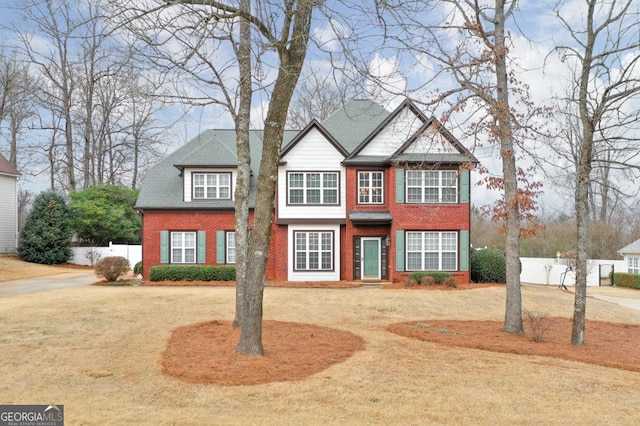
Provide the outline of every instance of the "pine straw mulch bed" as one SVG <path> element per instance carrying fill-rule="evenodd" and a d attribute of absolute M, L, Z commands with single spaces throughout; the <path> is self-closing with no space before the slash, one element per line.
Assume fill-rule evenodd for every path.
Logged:
<path fill-rule="evenodd" d="M 593 364 L 632 371 L 640 372 L 640 363 L 638 363 L 638 342 L 640 342 L 640 326 L 589 320 L 585 321 L 585 345 L 579 346 L 571 345 L 572 319 L 557 317 L 546 317 L 541 323 L 546 329 L 540 341 L 535 341 L 533 332 L 526 318 L 524 319 L 525 335 L 506 334 L 502 329 L 504 323 L 496 321 L 429 320 L 405 322 L 390 325 L 386 328 L 395 334 L 428 342 L 451 346 L 514 354 L 544 356 Z"/>
<path fill-rule="evenodd" d="M 232 328 L 230 321 L 211 321 L 180 327 L 172 333 L 162 357 L 162 367 L 165 374 L 190 383 L 225 385 L 251 385 L 282 381 L 295 381 L 319 372 L 350 357 L 355 351 L 365 350 L 365 340 L 351 332 L 309 324 L 275 321 L 263 321 L 263 344 L 266 354 L 262 357 L 252 357 L 235 354 L 234 350 L 239 340 L 239 330 Z M 637 362 L 637 344 L 640 340 L 640 326 L 594 321 L 586 321 L 587 344 L 583 346 L 570 345 L 571 319 L 555 317 L 545 319 L 547 330 L 542 341 L 535 342 L 530 331 L 523 335 L 511 335 L 502 331 L 502 323 L 495 321 L 480 321 L 432 320 L 405 322 L 389 325 L 387 330 L 399 335 L 441 345 L 524 355 L 544 356 L 588 363 L 632 371 L 640 371 L 640 366 Z"/>
<path fill-rule="evenodd" d="M 213 321 L 194 324 L 178 328 L 173 331 L 162 357 L 162 369 L 165 374 L 190 383 L 228 385 L 253 385 L 273 382 L 298 380 L 319 372 L 350 357 L 354 352 L 366 349 L 364 339 L 350 332 L 309 324 L 264 320 L 263 325 L 263 345 L 265 353 L 263 357 L 255 357 L 235 354 L 234 350 L 239 340 L 240 330 L 232 328 L 230 321 Z"/>

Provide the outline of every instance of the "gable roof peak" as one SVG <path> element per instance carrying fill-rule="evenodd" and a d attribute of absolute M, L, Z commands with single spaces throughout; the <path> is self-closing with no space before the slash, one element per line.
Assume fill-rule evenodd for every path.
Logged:
<path fill-rule="evenodd" d="M 0 174 L 10 175 L 15 176 L 20 176 L 21 174 L 13 164 L 11 164 L 0 152 Z"/>
<path fill-rule="evenodd" d="M 389 116 L 390 112 L 375 101 L 364 99 L 353 99 L 346 102 L 342 107 L 335 111 L 320 123 L 348 153 L 352 152 L 358 145 L 363 140 Z"/>

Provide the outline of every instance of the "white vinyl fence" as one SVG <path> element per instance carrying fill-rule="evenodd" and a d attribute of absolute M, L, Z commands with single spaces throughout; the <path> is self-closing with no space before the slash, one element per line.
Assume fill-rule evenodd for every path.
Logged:
<path fill-rule="evenodd" d="M 101 259 L 111 256 L 121 256 L 127 258 L 132 269 L 136 263 L 142 261 L 142 245 L 113 244 L 110 242 L 108 247 L 73 247 L 72 250 L 73 254 L 70 263 L 80 265 L 86 265 L 93 266 Z"/>
<path fill-rule="evenodd" d="M 554 285 L 559 286 L 564 277 L 564 285 L 568 287 L 575 285 L 575 271 L 570 268 L 569 259 L 541 258 L 521 258 L 522 266 L 522 271 L 520 277 L 522 283 Z M 587 265 L 588 274 L 587 281 L 587 286 L 598 286 L 600 282 L 600 273 L 605 279 L 613 266 L 614 272 L 626 272 L 624 260 L 588 260 Z"/>

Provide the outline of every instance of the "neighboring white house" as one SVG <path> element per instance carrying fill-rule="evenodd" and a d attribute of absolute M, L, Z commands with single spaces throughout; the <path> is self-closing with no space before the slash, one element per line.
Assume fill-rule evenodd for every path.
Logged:
<path fill-rule="evenodd" d="M 0 153 L 0 253 L 7 253 L 16 252 L 18 241 L 18 205 L 17 201 L 18 187 L 18 178 L 20 174 L 16 168 Z"/>
<path fill-rule="evenodd" d="M 640 274 L 640 239 L 639 239 L 620 249 L 619 252 L 624 258 L 624 261 L 627 268 L 627 273 Z"/>

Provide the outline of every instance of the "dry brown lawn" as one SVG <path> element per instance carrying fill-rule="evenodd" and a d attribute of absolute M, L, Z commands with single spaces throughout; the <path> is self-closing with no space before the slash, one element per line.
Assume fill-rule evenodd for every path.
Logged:
<path fill-rule="evenodd" d="M 0 282 L 25 278 L 53 275 L 59 274 L 80 269 L 87 269 L 87 267 L 69 264 L 57 265 L 44 265 L 24 262 L 14 256 L 4 255 L 0 255 Z"/>
<path fill-rule="evenodd" d="M 464 341 L 473 328 L 454 329 L 470 322 L 494 324 L 493 334 L 504 314 L 504 287 L 490 287 L 456 291 L 420 291 L 376 288 L 318 289 L 266 287 L 265 292 L 265 358 L 278 355 L 284 380 L 254 385 L 203 384 L 203 380 L 184 380 L 165 374 L 167 354 L 181 331 L 208 330 L 208 324 L 218 328 L 213 334 L 190 334 L 197 339 L 182 349 L 197 350 L 198 345 L 233 333 L 228 326 L 235 308 L 233 287 L 122 287 L 90 286 L 0 299 L 0 402 L 4 404 L 52 403 L 65 405 L 67 424 L 267 424 L 271 425 L 330 424 L 639 424 L 640 373 L 548 356 L 501 353 L 421 340 L 391 332 L 389 328 L 428 334 Z M 637 337 L 625 332 L 640 324 L 640 312 L 590 298 L 587 309 L 589 320 L 634 326 L 618 326 L 617 339 L 608 346 L 608 358 L 620 358 L 622 340 L 638 349 Z M 570 318 L 574 296 L 555 287 L 523 286 L 523 308 L 548 313 L 551 317 Z M 322 354 L 336 355 L 314 373 L 290 380 L 287 374 L 301 347 L 313 340 L 319 343 L 314 351 L 303 354 L 309 365 L 318 365 Z M 266 361 L 239 359 L 244 363 L 233 375 L 258 375 L 253 364 Z M 567 333 L 566 326 L 553 324 L 547 336 L 547 345 L 560 338 L 553 333 Z M 181 359 L 184 372 L 204 371 L 185 356 Z M 216 356 L 215 345 L 204 349 L 205 356 L 195 356 L 196 361 Z M 213 364 L 230 361 L 234 339 L 227 341 L 227 355 Z M 361 341 L 346 357 L 341 352 L 350 340 Z M 519 346 L 544 347 L 522 336 Z M 290 325 L 300 332 L 296 334 L 281 333 Z M 587 328 L 587 346 L 575 351 L 590 350 L 590 332 Z M 331 337 L 335 329 L 341 334 L 337 340 Z M 601 289 L 619 294 L 623 289 Z"/>

